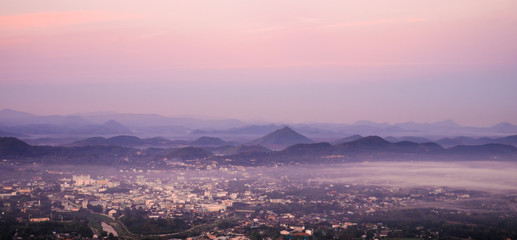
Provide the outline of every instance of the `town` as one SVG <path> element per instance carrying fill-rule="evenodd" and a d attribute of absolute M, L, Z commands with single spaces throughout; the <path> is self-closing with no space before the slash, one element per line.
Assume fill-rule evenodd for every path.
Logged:
<path fill-rule="evenodd" d="M 121 168 L 87 168 L 79 170 L 25 165 L 11 166 L 20 176 L 16 178 L 4 176 L 1 183 L 0 204 L 3 222 L 10 220 L 17 222 L 14 229 L 6 225 L 3 232 L 24 239 L 28 237 L 105 238 L 140 239 L 147 238 L 170 239 L 322 239 L 388 239 L 408 237 L 422 239 L 448 237 L 452 230 L 475 237 L 493 234 L 509 237 L 516 233 L 510 231 L 512 225 L 497 232 L 490 232 L 491 227 L 475 221 L 495 219 L 509 224 L 515 224 L 517 217 L 517 193 L 496 193 L 439 186 L 408 187 L 392 186 L 388 184 L 362 184 L 351 182 L 327 182 L 322 173 L 286 172 L 282 168 L 229 166 L 212 169 L 178 169 L 158 170 L 129 167 Z M 61 233 L 58 226 L 37 232 L 22 227 L 34 228 L 39 225 L 52 223 L 66 224 Z M 454 225 L 471 227 L 463 230 L 452 229 Z M 407 224 L 421 217 L 426 219 Z M 403 226 L 396 221 L 406 221 Z"/>

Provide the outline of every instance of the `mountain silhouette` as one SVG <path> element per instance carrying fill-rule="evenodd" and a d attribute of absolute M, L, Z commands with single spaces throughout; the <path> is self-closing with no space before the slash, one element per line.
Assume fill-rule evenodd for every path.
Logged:
<path fill-rule="evenodd" d="M 262 137 L 252 141 L 246 145 L 262 145 L 274 149 L 284 148 L 292 145 L 304 143 L 305 144 L 313 143 L 312 140 L 300 134 L 288 127 L 284 127 Z"/>
<path fill-rule="evenodd" d="M 334 142 L 336 144 L 344 143 L 354 141 L 359 139 L 363 137 L 360 135 L 353 135 L 351 136 L 347 136 L 349 137 L 342 138 Z"/>
<path fill-rule="evenodd" d="M 517 132 L 517 126 L 507 122 L 502 122 L 500 123 L 495 125 L 490 128 L 499 132 L 506 132 L 513 133 Z"/>
<path fill-rule="evenodd" d="M 104 134 L 128 134 L 133 132 L 118 122 L 114 120 L 110 120 L 100 125 L 95 131 L 95 133 Z"/>
<path fill-rule="evenodd" d="M 200 146 L 204 147 L 213 146 L 222 146 L 228 143 L 225 142 L 225 141 L 219 138 L 213 137 L 203 136 L 195 140 L 190 143 L 191 146 Z"/>

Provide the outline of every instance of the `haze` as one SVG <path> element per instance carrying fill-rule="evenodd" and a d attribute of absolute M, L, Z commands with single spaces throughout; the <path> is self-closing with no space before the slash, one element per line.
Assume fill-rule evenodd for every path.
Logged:
<path fill-rule="evenodd" d="M 517 123 L 517 80 L 517 14 L 517 3 L 511 0 L 489 1 L 389 1 L 372 3 L 361 1 L 222 1 L 123 1 L 53 1 L 37 2 L 3 1 L 0 5 L 0 109 L 8 108 L 45 115 L 101 111 L 141 113 L 156 113 L 169 116 L 191 115 L 250 120 L 305 122 L 352 122 L 364 119 L 380 122 L 430 122 L 451 119 L 468 126 L 489 126 L 503 121 Z"/>

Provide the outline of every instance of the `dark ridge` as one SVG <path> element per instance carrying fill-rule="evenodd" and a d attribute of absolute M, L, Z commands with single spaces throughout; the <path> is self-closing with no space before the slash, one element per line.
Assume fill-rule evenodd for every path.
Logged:
<path fill-rule="evenodd" d="M 5 156 L 3 157 L 12 156 L 27 156 L 32 155 L 33 150 L 34 150 L 32 146 L 16 138 L 10 137 L 0 137 L 0 156 Z"/>
<path fill-rule="evenodd" d="M 123 135 L 119 135 L 121 136 L 115 136 L 108 139 L 109 142 L 117 143 L 121 145 L 138 145 L 143 143 L 143 140 L 137 137 L 133 136 Z"/>
<path fill-rule="evenodd" d="M 433 141 L 427 138 L 421 137 L 409 136 L 405 136 L 403 137 L 399 137 L 400 141 L 408 141 L 418 143 L 426 143 L 431 142 Z"/>
<path fill-rule="evenodd" d="M 167 153 L 166 157 L 174 159 L 189 160 L 201 159 L 206 158 L 213 156 L 213 153 L 202 148 L 196 147 L 182 147 L 184 148 L 179 148 L 172 150 L 168 155 Z"/>
<path fill-rule="evenodd" d="M 296 155 L 294 156 L 301 155 L 326 155 L 333 154 L 335 151 L 335 147 L 333 146 L 329 143 L 323 142 L 325 143 L 303 144 L 299 144 L 293 145 L 279 152 L 284 155 Z"/>
<path fill-rule="evenodd" d="M 344 143 L 355 141 L 361 138 L 364 138 L 360 135 L 354 135 L 340 139 L 336 141 L 335 140 L 335 144 L 339 144 Z"/>
<path fill-rule="evenodd" d="M 341 150 L 354 152 L 373 151 L 388 151 L 392 149 L 393 149 L 393 144 L 387 141 L 380 137 L 376 136 L 369 136 L 354 141 L 335 145 Z"/>
<path fill-rule="evenodd" d="M 459 154 L 464 154 L 468 155 L 473 154 L 494 155 L 507 154 L 516 154 L 517 152 L 517 148 L 513 146 L 509 145 L 501 144 L 495 144 L 491 143 L 493 144 L 475 145 L 468 146 L 464 145 L 461 145 L 449 148 L 447 151 L 448 153 Z"/>
<path fill-rule="evenodd" d="M 92 137 L 90 138 L 89 138 L 73 142 L 71 145 L 76 146 L 96 146 L 105 145 L 109 145 L 109 142 L 107 138 L 101 137 Z"/>
<path fill-rule="evenodd" d="M 190 160 L 205 159 L 233 164 L 249 165 L 286 164 L 294 164 L 318 161 L 322 162 L 329 161 L 358 161 L 362 159 L 383 160 L 387 161 L 405 159 L 428 159 L 442 161 L 447 159 L 470 160 L 482 160 L 497 159 L 513 161 L 517 155 L 517 148 L 511 145 L 497 144 L 491 144 L 453 147 L 446 149 L 435 143 L 418 143 L 407 141 L 391 143 L 377 136 L 369 136 L 352 142 L 334 145 L 327 143 L 295 144 L 288 147 L 281 151 L 272 151 L 262 146 L 227 146 L 214 148 L 212 153 L 208 148 L 192 147 L 186 147 L 173 149 L 159 148 L 138 149 L 111 145 L 97 146 L 90 145 L 86 146 L 61 147 L 45 146 L 32 146 L 16 138 L 8 137 L 0 137 L 0 159 L 13 160 L 29 163 L 36 162 L 59 164 L 142 164 L 146 165 L 153 164 L 167 164 L 161 160 L 165 158 L 180 160 Z M 127 139 L 132 140 L 139 138 L 128 136 L 115 137 L 115 140 Z M 110 139 L 95 138 L 100 141 L 105 141 Z"/>
<path fill-rule="evenodd" d="M 410 141 L 402 141 L 394 143 L 389 142 L 382 138 L 377 136 L 368 136 L 351 142 L 339 144 L 335 145 L 337 149 L 344 153 L 349 152 L 383 153 L 440 153 L 444 151 L 444 148 L 439 145 L 435 143 L 418 143 Z"/>
<path fill-rule="evenodd" d="M 488 137 L 480 138 L 475 138 L 460 136 L 461 137 L 447 138 L 443 138 L 436 141 L 436 143 L 437 143 L 445 147 L 450 147 L 460 145 L 481 145 L 493 143 L 504 144 L 512 145 L 517 146 L 517 135 L 512 135 L 510 136 L 503 137 L 497 138 L 486 138 Z"/>
<path fill-rule="evenodd" d="M 409 141 L 398 141 L 400 142 L 393 143 L 393 145 L 401 148 L 414 148 L 419 146 L 419 144 L 415 142 Z"/>
<path fill-rule="evenodd" d="M 498 143 L 514 145 L 517 145 L 517 135 L 511 135 L 513 136 L 509 136 L 501 138 L 496 141 Z"/>

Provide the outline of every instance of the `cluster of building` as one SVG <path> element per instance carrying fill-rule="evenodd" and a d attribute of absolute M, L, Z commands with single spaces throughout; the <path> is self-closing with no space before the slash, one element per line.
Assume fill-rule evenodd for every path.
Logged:
<path fill-rule="evenodd" d="M 13 203 L 6 200 L 12 197 L 44 193 L 50 202 L 51 212 L 40 212 L 19 221 L 52 221 L 52 212 L 73 212 L 82 209 L 92 209 L 115 219 L 122 216 L 127 209 L 139 209 L 145 211 L 150 219 L 185 217 L 186 215 L 198 218 L 207 215 L 221 219 L 238 216 L 238 219 L 230 232 L 221 230 L 219 236 L 228 234 L 242 238 L 247 230 L 266 226 L 276 230 L 280 236 L 286 236 L 303 238 L 313 235 L 316 229 L 323 224 L 328 227 L 345 229 L 359 226 L 366 230 L 374 230 L 377 237 L 386 237 L 390 231 L 397 231 L 379 223 L 372 224 L 356 223 L 356 216 L 366 216 L 380 211 L 417 206 L 422 203 L 441 203 L 479 197 L 486 197 L 488 193 L 468 191 L 459 191 L 441 187 L 406 188 L 383 186 L 369 186 L 319 181 L 303 176 L 289 175 L 280 175 L 239 167 L 214 170 L 174 170 L 162 171 L 127 169 L 122 169 L 111 175 L 100 175 L 93 172 L 87 173 L 77 171 L 71 172 L 47 171 L 29 179 L 7 180 L 0 183 L 1 211 L 8 211 Z M 21 212 L 36 207 L 42 203 L 37 200 L 16 203 Z M 485 208 L 498 208 L 505 207 L 500 205 L 486 204 Z M 205 232 L 204 237 L 213 236 Z M 194 222 L 191 218 L 190 225 Z"/>

